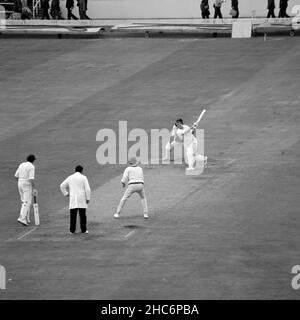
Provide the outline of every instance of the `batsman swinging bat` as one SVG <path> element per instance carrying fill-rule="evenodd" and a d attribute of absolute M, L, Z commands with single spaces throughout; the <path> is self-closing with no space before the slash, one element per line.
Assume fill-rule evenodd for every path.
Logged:
<path fill-rule="evenodd" d="M 195 123 L 197 123 L 198 124 L 201 120 L 203 116 L 206 111 L 206 109 L 203 109 L 203 110 Z"/>
<path fill-rule="evenodd" d="M 33 196 L 33 205 L 34 213 L 35 225 L 40 225 L 39 213 L 39 209 L 37 201 L 37 197 L 35 196 Z"/>

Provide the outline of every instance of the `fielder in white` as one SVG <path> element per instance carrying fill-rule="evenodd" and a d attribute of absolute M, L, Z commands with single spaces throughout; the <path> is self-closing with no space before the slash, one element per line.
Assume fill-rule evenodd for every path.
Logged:
<path fill-rule="evenodd" d="M 171 149 L 178 145 L 183 144 L 184 148 L 184 155 L 185 161 L 188 165 L 187 170 L 195 170 L 195 165 L 196 159 L 202 160 L 205 164 L 207 161 L 207 157 L 204 156 L 197 153 L 198 144 L 197 139 L 195 136 L 195 131 L 197 127 L 200 120 L 196 122 L 190 127 L 184 124 L 182 119 L 177 119 L 174 126 L 172 130 L 171 137 L 173 140 L 172 142 L 168 142 L 165 148 L 165 156 L 162 161 L 164 161 L 169 159 Z"/>
<path fill-rule="evenodd" d="M 141 167 L 137 166 L 137 160 L 134 156 L 128 160 L 130 166 L 126 168 L 124 172 L 121 181 L 124 188 L 127 182 L 128 186 L 119 204 L 116 212 L 114 215 L 115 218 L 119 218 L 120 213 L 126 202 L 130 198 L 133 193 L 138 193 L 141 199 L 144 214 L 144 218 L 147 219 L 148 217 L 148 209 L 146 196 L 144 186 L 144 178 L 143 171 Z"/>
<path fill-rule="evenodd" d="M 34 186 L 35 172 L 35 167 L 33 164 L 36 158 L 34 155 L 30 155 L 27 157 L 27 161 L 20 164 L 15 174 L 15 177 L 18 181 L 18 188 L 22 203 L 19 218 L 16 220 L 24 226 L 28 226 L 29 222 L 28 219 L 28 215 L 32 201 L 32 196 L 37 194 L 37 191 Z"/>

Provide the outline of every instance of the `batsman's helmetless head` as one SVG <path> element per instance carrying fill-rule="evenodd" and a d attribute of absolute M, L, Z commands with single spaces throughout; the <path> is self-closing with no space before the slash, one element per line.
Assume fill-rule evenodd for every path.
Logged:
<path fill-rule="evenodd" d="M 183 121 L 180 117 L 180 119 L 177 119 L 175 123 L 175 126 L 181 129 L 182 129 L 183 125 Z"/>
<path fill-rule="evenodd" d="M 27 156 L 27 161 L 33 163 L 36 159 L 35 155 L 31 154 Z"/>
<path fill-rule="evenodd" d="M 131 157 L 130 159 L 129 157 L 128 163 L 132 165 L 136 165 L 137 164 L 137 160 L 136 157 Z"/>

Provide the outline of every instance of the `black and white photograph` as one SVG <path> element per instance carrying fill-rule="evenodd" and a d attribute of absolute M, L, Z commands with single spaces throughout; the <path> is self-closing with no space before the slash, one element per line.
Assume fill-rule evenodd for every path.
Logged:
<path fill-rule="evenodd" d="M 88 319 L 154 318 L 158 316 L 201 319 L 200 302 L 210 300 L 299 300 L 300 293 L 300 0 L 0 0 L 0 311 L 10 301 L 92 301 L 100 304 L 78 307 L 81 312 L 94 312 Z M 11 303 L 9 309 L 24 313 L 35 306 L 24 304 L 19 308 Z"/>

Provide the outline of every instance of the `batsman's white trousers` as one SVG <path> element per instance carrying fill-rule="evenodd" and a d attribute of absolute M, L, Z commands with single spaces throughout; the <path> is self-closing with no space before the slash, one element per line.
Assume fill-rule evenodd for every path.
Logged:
<path fill-rule="evenodd" d="M 193 169 L 194 167 L 195 162 L 196 158 L 197 150 L 197 141 L 194 141 L 194 142 L 190 144 L 187 146 L 185 146 L 185 150 L 188 167 L 189 169 Z"/>
<path fill-rule="evenodd" d="M 144 185 L 140 183 L 141 184 L 129 184 L 119 204 L 117 209 L 117 213 L 120 213 L 126 202 L 131 196 L 132 194 L 137 193 L 138 193 L 141 199 L 143 210 L 144 213 L 147 213 L 148 211 L 147 201 L 145 193 Z"/>
<path fill-rule="evenodd" d="M 32 202 L 32 186 L 30 182 L 25 180 L 19 180 L 18 183 L 18 188 L 20 195 L 22 203 L 21 209 L 20 212 L 20 217 L 18 218 L 25 220 L 31 204 Z"/>
<path fill-rule="evenodd" d="M 181 150 L 182 149 L 178 149 L 184 144 L 180 141 L 171 141 L 173 142 L 168 142 L 165 147 L 165 155 L 163 159 L 164 161 L 169 160 L 170 156 L 170 151 L 173 149 L 178 148 L 176 152 L 180 152 Z M 183 155 L 184 155 L 185 162 L 187 163 L 187 160 L 185 152 Z M 180 154 L 180 159 L 182 159 L 182 154 Z M 174 157 L 175 159 L 175 155 L 174 153 Z M 177 155 L 178 157 L 178 154 Z"/>

